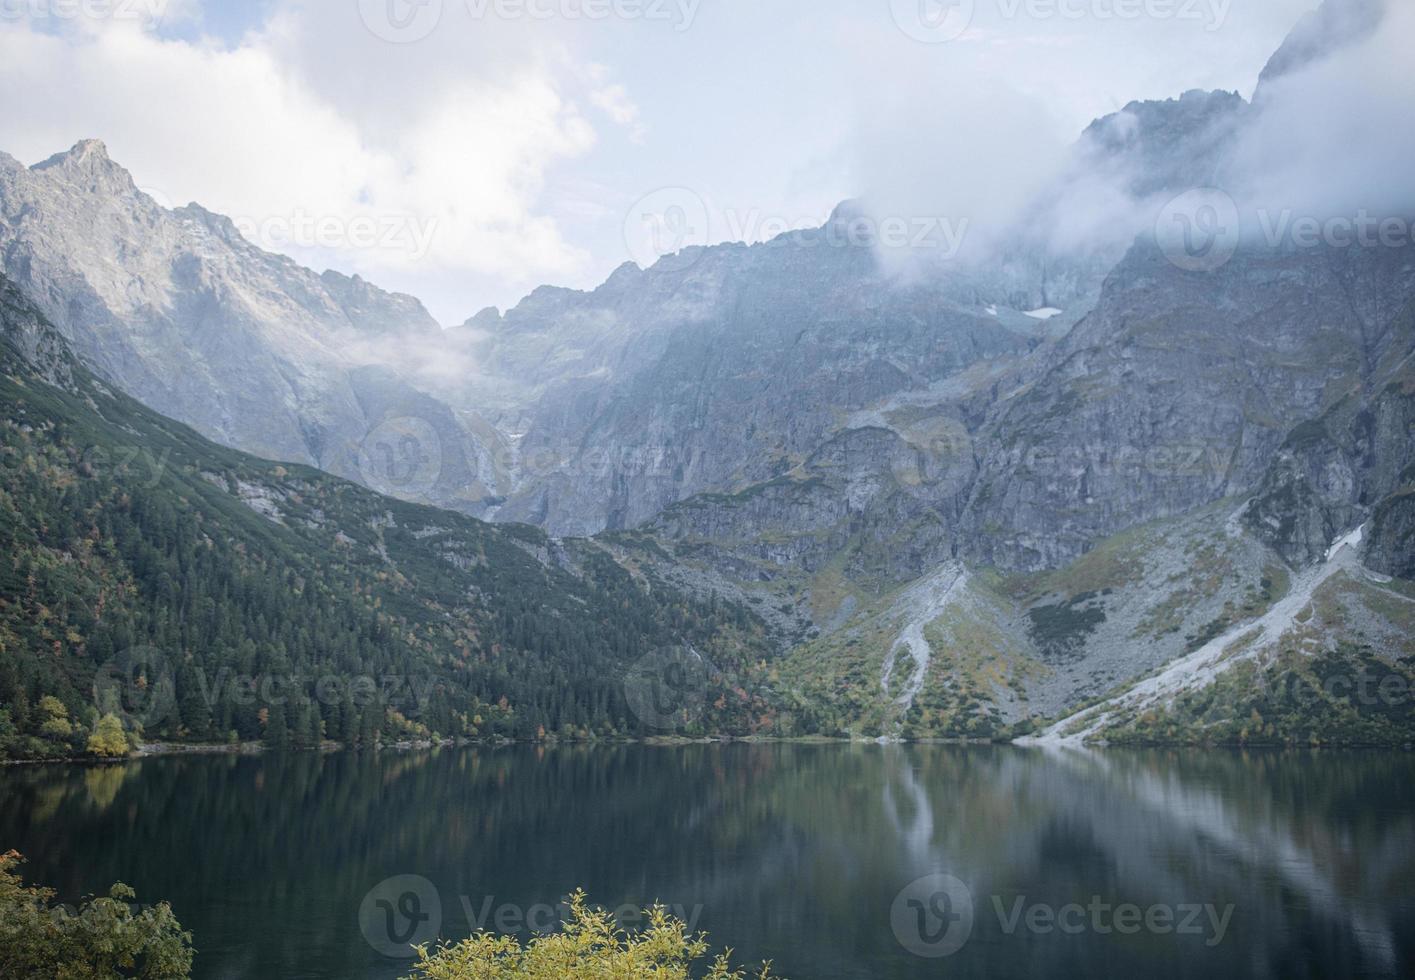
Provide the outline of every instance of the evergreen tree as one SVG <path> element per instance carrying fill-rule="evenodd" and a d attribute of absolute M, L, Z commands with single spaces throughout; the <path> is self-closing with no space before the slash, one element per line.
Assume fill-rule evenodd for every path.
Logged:
<path fill-rule="evenodd" d="M 190 737 L 199 740 L 211 739 L 213 733 L 212 714 L 196 669 L 189 665 L 180 672 L 177 683 L 178 705 L 181 722 Z"/>
<path fill-rule="evenodd" d="M 282 751 L 290 748 L 290 734 L 286 714 L 286 709 L 283 702 L 278 702 L 269 707 L 263 737 L 265 745 L 270 749 L 276 751 Z"/>
<path fill-rule="evenodd" d="M 373 748 L 377 746 L 382 725 L 383 710 L 379 704 L 369 704 L 362 707 L 360 719 L 359 744 L 365 748 Z"/>

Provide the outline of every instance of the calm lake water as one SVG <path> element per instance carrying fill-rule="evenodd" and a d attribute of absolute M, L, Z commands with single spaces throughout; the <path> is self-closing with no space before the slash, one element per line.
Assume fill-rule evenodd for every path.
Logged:
<path fill-rule="evenodd" d="M 14 767 L 0 770 L 0 850 L 15 847 L 27 855 L 26 877 L 55 886 L 70 900 L 120 879 L 137 888 L 140 899 L 167 898 L 196 937 L 198 978 L 392 978 L 407 972 L 396 943 L 431 933 L 460 939 L 479 921 L 491 928 L 547 927 L 564 895 L 581 885 L 604 906 L 670 903 L 749 963 L 768 958 L 788 978 L 1127 977 L 1314 977 L 1415 975 L 1415 755 L 1394 753 L 1060 752 L 1001 747 L 806 745 L 458 749 L 421 754 L 149 759 L 114 768 Z"/>

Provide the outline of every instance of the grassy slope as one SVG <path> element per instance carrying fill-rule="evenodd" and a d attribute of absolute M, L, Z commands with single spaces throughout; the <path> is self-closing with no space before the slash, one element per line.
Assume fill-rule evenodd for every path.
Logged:
<path fill-rule="evenodd" d="M 790 653 L 779 669 L 787 695 L 814 705 L 830 731 L 866 737 L 899 733 L 921 737 L 993 737 L 1031 730 L 1045 717 L 1063 716 L 1119 690 L 1225 632 L 1258 619 L 1289 591 L 1294 574 L 1276 554 L 1244 532 L 1233 517 L 1241 502 L 1228 499 L 1183 517 L 1136 527 L 1105 541 L 1069 567 L 1035 575 L 1003 576 L 986 570 L 971 577 L 967 601 L 951 606 L 924 629 L 933 654 L 923 690 L 909 714 L 902 719 L 881 686 L 882 666 L 908 618 L 900 600 L 907 587 L 877 593 L 871 583 L 852 582 L 832 567 L 819 575 L 812 596 L 820 600 L 818 623 L 843 607 L 854 612 Z M 1412 625 L 1397 594 L 1412 587 L 1397 580 L 1388 586 L 1349 582 L 1362 601 L 1324 619 L 1329 646 L 1343 640 L 1398 657 Z M 1164 738 L 1184 741 L 1178 724 Z"/>
<path fill-rule="evenodd" d="M 1403 745 L 1415 741 L 1415 585 L 1397 579 L 1385 584 L 1343 572 L 1322 586 L 1275 646 L 1234 663 L 1206 686 L 1186 692 L 1167 702 L 1117 714 L 1099 734 L 1108 741 L 1127 744 L 1230 744 Z M 1245 637 L 1241 636 L 1228 648 L 1234 657 L 1246 651 Z"/>

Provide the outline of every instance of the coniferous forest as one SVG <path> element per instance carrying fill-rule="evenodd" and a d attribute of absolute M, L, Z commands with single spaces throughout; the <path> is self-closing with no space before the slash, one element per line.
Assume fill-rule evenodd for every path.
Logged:
<path fill-rule="evenodd" d="M 554 540 L 533 527 L 496 525 L 391 499 L 311 469 L 272 463 L 217 446 L 95 380 L 10 284 L 3 283 L 4 349 L 0 396 L 0 753 L 14 758 L 118 753 L 122 741 L 263 742 L 272 747 L 312 748 L 327 740 L 366 746 L 380 739 L 601 737 L 770 731 L 781 719 L 762 694 L 768 646 L 762 621 L 741 604 L 675 590 L 602 542 Z"/>

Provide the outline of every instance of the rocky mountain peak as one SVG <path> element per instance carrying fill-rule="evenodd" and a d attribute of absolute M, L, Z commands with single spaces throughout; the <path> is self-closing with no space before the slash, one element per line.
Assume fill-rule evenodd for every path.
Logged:
<path fill-rule="evenodd" d="M 50 176 L 59 176 L 92 192 L 111 193 L 131 192 L 137 190 L 130 174 L 110 158 L 105 143 L 96 139 L 86 139 L 80 141 L 68 150 L 54 155 L 30 168 L 36 172 L 43 172 Z"/>
<path fill-rule="evenodd" d="M 832 211 L 826 222 L 827 226 L 831 225 L 847 223 L 867 216 L 867 212 L 864 202 L 859 199 L 854 198 L 841 201 Z"/>
<path fill-rule="evenodd" d="M 234 221 L 226 216 L 209 210 L 194 202 L 182 207 L 173 209 L 171 214 L 181 220 L 191 221 L 230 245 L 242 245 L 246 243 Z"/>
<path fill-rule="evenodd" d="M 1135 141 L 1146 132 L 1161 128 L 1172 128 L 1181 123 L 1204 123 L 1217 116 L 1241 108 L 1245 103 L 1239 93 L 1221 90 L 1195 90 L 1184 91 L 1178 98 L 1160 100 L 1132 101 L 1118 111 L 1094 120 L 1084 132 L 1083 137 L 1116 146 Z"/>
<path fill-rule="evenodd" d="M 321 276 L 246 239 L 234 221 L 196 204 L 166 210 L 138 190 L 127 171 L 110 159 L 102 142 L 86 140 L 32 168 L 0 165 L 0 269 L 24 291 L 104 381 L 219 440 L 283 460 L 316 464 L 340 475 L 360 476 L 356 447 L 387 412 L 409 414 L 390 402 L 406 393 L 398 381 L 359 370 L 371 358 L 396 360 L 401 341 L 436 336 L 439 326 L 415 298 L 383 292 L 362 279 L 333 273 Z M 385 345 L 371 350 L 350 342 L 363 335 Z"/>
<path fill-rule="evenodd" d="M 1176 99 L 1131 102 L 1119 111 L 1095 120 L 1083 133 L 1078 145 L 1084 173 L 1105 172 L 1112 181 L 1139 198 L 1164 190 L 1178 190 L 1207 183 L 1235 128 L 1242 122 L 1249 105 L 1237 92 L 1191 90 Z"/>
<path fill-rule="evenodd" d="M 472 329 L 494 330 L 502 323 L 502 315 L 496 307 L 486 307 L 465 321 L 463 326 Z"/>
<path fill-rule="evenodd" d="M 631 288 L 643 277 L 643 271 L 635 262 L 627 261 L 618 266 L 605 281 L 601 288 L 614 290 Z"/>
<path fill-rule="evenodd" d="M 358 275 L 348 276 L 333 270 L 327 270 L 319 276 L 320 281 L 343 310 L 355 328 L 364 332 L 391 335 L 409 331 L 426 335 L 439 333 L 441 328 L 419 300 L 406 294 L 386 292 Z"/>
<path fill-rule="evenodd" d="M 48 169 L 55 166 L 78 166 L 113 165 L 105 143 L 98 139 L 85 139 L 79 141 L 68 150 L 54 154 L 44 162 L 36 165 L 34 169 Z"/>

